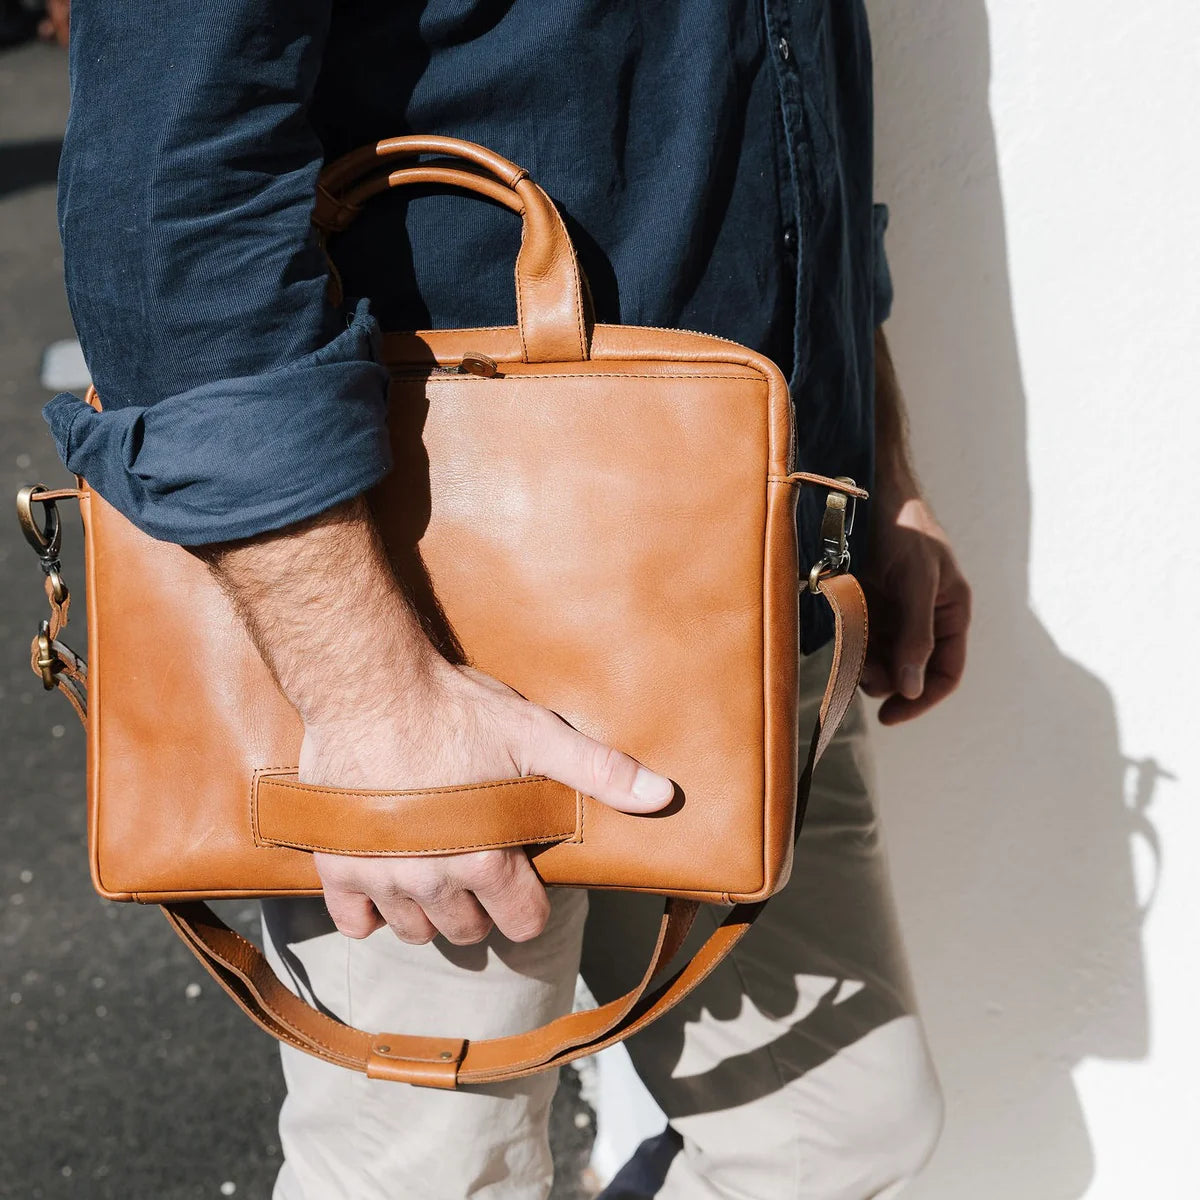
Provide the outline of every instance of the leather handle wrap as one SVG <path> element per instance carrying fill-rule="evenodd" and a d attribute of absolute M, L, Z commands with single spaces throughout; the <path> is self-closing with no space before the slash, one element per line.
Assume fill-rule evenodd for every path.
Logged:
<path fill-rule="evenodd" d="M 480 145 L 448 137 L 409 136 L 388 139 L 354 151 L 326 167 L 319 180 L 312 223 L 327 236 L 345 229 L 354 220 L 366 200 L 391 187 L 419 183 L 449 184 L 478 192 L 520 213 L 523 223 L 522 241 L 515 268 L 517 319 L 525 362 L 574 362 L 588 359 L 583 283 L 574 248 L 560 214 L 545 192 L 527 177 L 525 170 Z M 433 154 L 467 161 L 484 173 L 425 165 L 376 174 L 380 163 L 423 154 Z"/>
<path fill-rule="evenodd" d="M 325 1061 L 362 1071 L 372 1077 L 442 1088 L 500 1082 L 557 1066 L 592 1053 L 633 1034 L 679 1002 L 711 972 L 747 932 L 766 902 L 736 905 L 692 959 L 652 992 L 651 982 L 679 951 L 699 907 L 694 901 L 667 899 L 654 952 L 639 984 L 622 997 L 593 1010 L 568 1014 L 538 1029 L 518 1035 L 478 1042 L 359 1031 L 315 1010 L 282 985 L 259 950 L 219 920 L 207 905 L 195 902 L 162 906 L 169 922 L 214 978 L 258 1025 L 278 1039 Z M 832 607 L 835 620 L 834 657 L 801 779 L 798 814 L 803 812 L 815 764 L 833 736 L 854 697 L 865 659 L 867 640 L 867 610 L 864 595 L 853 576 L 841 575 L 823 579 L 820 590 Z"/>
<path fill-rule="evenodd" d="M 470 163 L 511 189 L 527 176 L 527 171 L 486 147 L 466 140 L 437 135 L 403 135 L 378 141 L 372 145 L 360 147 L 342 156 L 323 169 L 321 177 L 322 184 L 335 193 L 346 190 L 373 172 L 380 163 L 400 157 L 409 157 L 424 154 L 457 159 Z"/>

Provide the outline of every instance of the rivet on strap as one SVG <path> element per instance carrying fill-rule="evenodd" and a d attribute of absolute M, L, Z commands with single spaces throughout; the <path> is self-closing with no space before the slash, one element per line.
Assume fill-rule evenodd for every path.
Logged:
<path fill-rule="evenodd" d="M 419 1038 L 401 1035 L 381 1034 L 371 1040 L 366 1067 L 367 1077 L 449 1090 L 456 1088 L 459 1065 L 466 1052 L 467 1041 L 459 1039 L 437 1038 Z"/>

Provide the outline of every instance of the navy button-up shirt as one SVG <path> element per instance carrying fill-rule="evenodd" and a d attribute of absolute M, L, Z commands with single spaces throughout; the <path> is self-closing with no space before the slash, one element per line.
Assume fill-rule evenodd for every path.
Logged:
<path fill-rule="evenodd" d="M 381 0 L 94 1 L 73 6 L 71 49 L 72 104 L 60 171 L 60 217 L 71 311 L 105 412 L 97 414 L 70 395 L 57 396 L 45 410 L 64 462 L 148 533 L 184 545 L 249 537 L 308 517 L 375 484 L 391 466 L 385 428 L 387 374 L 375 359 L 377 323 L 391 330 L 509 324 L 515 320 L 512 269 L 520 229 L 512 213 L 471 196 L 406 191 L 377 199 L 335 246 L 346 295 L 370 299 L 339 313 L 326 302 L 326 264 L 309 222 L 321 164 L 361 144 L 407 132 L 442 133 L 480 142 L 523 165 L 561 207 L 591 285 L 597 320 L 715 332 L 769 354 L 789 376 L 798 410 L 799 466 L 869 481 L 873 454 L 873 328 L 887 316 L 891 293 L 880 241 L 886 212 L 873 204 L 871 66 L 866 17 L 860 0 L 433 0 L 420 4 Z M 800 521 L 805 561 L 815 558 L 821 496 L 803 495 Z"/>

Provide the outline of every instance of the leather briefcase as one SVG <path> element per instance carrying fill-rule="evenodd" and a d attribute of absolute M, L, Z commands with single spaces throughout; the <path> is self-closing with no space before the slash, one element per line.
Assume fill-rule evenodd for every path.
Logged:
<path fill-rule="evenodd" d="M 330 243 L 374 194 L 410 183 L 463 187 L 511 209 L 524 223 L 516 270 L 516 326 L 384 335 L 396 468 L 371 497 L 386 540 L 444 646 L 601 741 L 619 747 L 677 783 L 676 801 L 652 816 L 621 813 L 543 777 L 416 792 L 341 791 L 302 784 L 295 773 L 302 728 L 218 585 L 198 557 L 139 531 L 81 479 L 77 490 L 23 489 L 18 502 L 24 529 L 42 559 L 52 613 L 33 642 L 33 665 L 47 687 L 63 690 L 87 725 L 89 842 L 93 883 L 105 898 L 160 903 L 172 925 L 223 987 L 267 1031 L 307 1052 L 377 1077 L 439 1087 L 489 1083 L 556 1066 L 629 1035 L 679 1000 L 730 950 L 787 875 L 811 771 L 856 690 L 866 646 L 866 603 L 847 567 L 847 509 L 865 493 L 851 482 L 794 472 L 792 407 L 785 378 L 771 361 L 739 344 L 692 332 L 592 324 L 574 250 L 556 207 L 524 171 L 480 146 L 444 137 L 399 137 L 354 152 L 325 169 L 313 221 Z M 434 854 L 522 844 L 546 884 L 655 892 L 667 898 L 656 948 L 640 985 L 620 1000 L 519 1036 L 480 1042 L 356 1031 L 310 1008 L 278 981 L 257 949 L 223 924 L 203 902 L 214 898 L 319 895 L 312 850 L 360 854 Z M 797 724 L 798 592 L 808 586 L 832 603 L 837 632 L 833 667 L 816 729 L 802 752 Z M 70 601 L 59 570 L 60 500 L 78 497 L 86 538 L 89 666 L 59 641 Z M 822 561 L 799 568 L 794 520 L 798 487 L 828 489 Z M 663 982 L 658 977 L 680 948 L 700 901 L 735 906 L 698 955 Z"/>

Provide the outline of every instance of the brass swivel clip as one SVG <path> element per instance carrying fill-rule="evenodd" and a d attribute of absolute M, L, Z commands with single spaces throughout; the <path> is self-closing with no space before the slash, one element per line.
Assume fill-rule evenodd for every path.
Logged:
<path fill-rule="evenodd" d="M 61 572 L 60 556 L 62 536 L 62 525 L 55 498 L 40 499 L 41 494 L 50 491 L 41 484 L 24 487 L 18 492 L 16 500 L 17 515 L 24 536 L 36 553 L 48 583 L 48 597 L 59 612 L 67 603 L 69 593 Z M 56 672 L 63 667 L 48 620 L 43 619 L 40 624 L 36 638 L 37 652 L 34 660 L 46 691 L 56 687 Z M 39 523 L 32 508 L 36 502 L 44 508 L 44 523 Z"/>
<path fill-rule="evenodd" d="M 842 492 L 830 491 L 827 495 L 821 529 L 822 555 L 809 571 L 808 588 L 811 593 L 819 593 L 821 580 L 846 572 L 850 564 L 849 538 L 853 529 L 857 502 L 855 497 Z M 856 481 L 847 476 L 837 477 L 838 482 L 853 487 Z"/>

